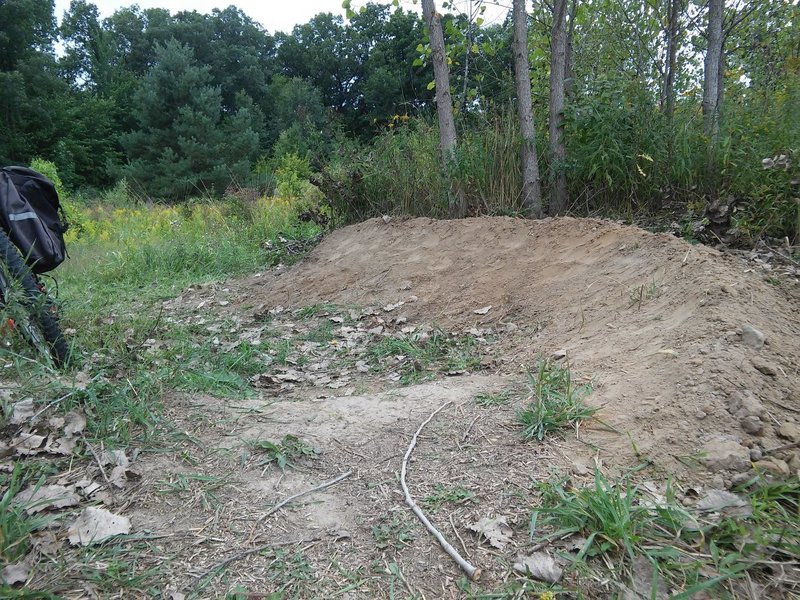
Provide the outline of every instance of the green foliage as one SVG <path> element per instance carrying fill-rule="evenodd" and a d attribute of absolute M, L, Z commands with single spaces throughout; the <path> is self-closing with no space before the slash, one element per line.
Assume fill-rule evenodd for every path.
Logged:
<path fill-rule="evenodd" d="M 432 511 L 437 511 L 446 504 L 462 505 L 468 503 L 478 503 L 475 493 L 461 486 L 447 487 L 441 484 L 435 484 L 433 492 L 424 497 L 421 502 L 426 508 Z"/>
<path fill-rule="evenodd" d="M 676 502 L 672 488 L 668 486 L 666 501 L 662 503 L 649 500 L 627 476 L 616 482 L 607 479 L 596 469 L 594 486 L 576 489 L 565 485 L 563 481 L 551 481 L 540 484 L 543 508 L 535 510 L 531 518 L 531 536 L 536 537 L 539 526 L 555 529 L 550 538 L 575 533 L 586 537 L 576 560 L 601 554 L 608 554 L 618 559 L 626 557 L 632 560 L 639 555 L 649 556 L 652 551 L 650 545 L 656 542 L 665 545 L 678 538 L 684 526 L 693 522 L 693 518 Z"/>
<path fill-rule="evenodd" d="M 591 393 L 591 386 L 587 384 L 575 386 L 569 367 L 545 360 L 540 360 L 536 370 L 528 372 L 529 387 L 532 398 L 526 407 L 520 410 L 517 415 L 517 420 L 523 427 L 523 437 L 527 440 L 537 439 L 541 441 L 547 433 L 569 427 L 582 420 L 590 418 L 598 409 L 584 405 L 583 399 Z"/>
<path fill-rule="evenodd" d="M 392 368 L 400 372 L 400 382 L 405 385 L 428 378 L 438 370 L 445 372 L 453 372 L 479 370 L 481 366 L 480 356 L 475 338 L 469 335 L 455 336 L 437 328 L 431 332 L 417 331 L 406 335 L 385 337 L 370 347 L 370 353 L 380 369 Z"/>
<path fill-rule="evenodd" d="M 210 69 L 206 66 L 198 66 L 189 47 L 170 41 L 157 49 L 155 63 L 145 76 L 137 93 L 135 114 L 139 129 L 121 137 L 130 161 L 120 172 L 156 198 L 184 199 L 192 195 L 208 193 L 221 194 L 231 181 L 244 180 L 250 172 L 250 162 L 258 149 L 258 136 L 251 111 L 245 107 L 230 115 L 223 113 L 221 89 L 211 85 Z"/>
<path fill-rule="evenodd" d="M 293 466 L 293 462 L 305 458 L 315 458 L 320 452 L 310 444 L 291 434 L 287 434 L 279 443 L 273 442 L 266 440 L 258 440 L 247 442 L 252 451 L 265 455 L 260 464 L 267 465 L 274 463 L 283 471 L 287 467 Z"/>

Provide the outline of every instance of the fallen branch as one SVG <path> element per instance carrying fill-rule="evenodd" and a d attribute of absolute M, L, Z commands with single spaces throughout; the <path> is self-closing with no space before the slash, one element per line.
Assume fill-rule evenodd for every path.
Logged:
<path fill-rule="evenodd" d="M 348 477 L 352 474 L 352 471 L 347 471 L 332 479 L 328 480 L 317 486 L 293 495 L 286 498 L 274 506 L 266 513 L 259 518 L 256 524 L 261 522 L 279 510 L 284 506 L 297 499 L 303 496 L 329 487 L 339 482 Z"/>
<path fill-rule="evenodd" d="M 475 567 L 463 558 L 431 523 L 411 497 L 406 481 L 406 474 L 408 461 L 416 445 L 418 437 L 423 429 L 434 417 L 438 413 L 453 402 L 448 401 L 431 414 L 419 427 L 414 435 L 402 461 L 400 482 L 404 493 L 406 503 L 433 536 L 437 539 L 444 550 L 457 562 L 460 567 L 468 576 L 471 580 L 476 581 L 480 578 L 481 570 Z"/>
<path fill-rule="evenodd" d="M 206 577 L 215 571 L 224 567 L 233 562 L 251 555 L 256 554 L 273 547 L 292 545 L 308 542 L 316 541 L 320 538 L 305 538 L 296 540 L 272 542 L 261 545 L 236 554 L 216 564 L 202 572 L 202 573 L 194 578 L 197 582 L 201 581 Z"/>
<path fill-rule="evenodd" d="M 313 541 L 315 540 L 302 539 L 290 542 L 271 542 L 237 553 L 222 561 L 213 565 L 194 578 L 196 581 L 200 581 L 215 571 L 224 567 L 233 562 L 251 555 L 261 552 L 274 546 L 285 545 L 291 545 L 307 541 Z M 319 485 L 286 498 L 274 506 L 257 520 L 256 525 L 291 502 L 303 496 L 329 487 L 352 475 L 352 471 L 347 471 L 332 479 L 326 481 Z"/>

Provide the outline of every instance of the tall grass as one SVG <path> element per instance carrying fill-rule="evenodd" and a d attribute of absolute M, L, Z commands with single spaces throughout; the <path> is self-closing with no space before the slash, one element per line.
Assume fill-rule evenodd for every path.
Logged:
<path fill-rule="evenodd" d="M 562 166 L 551 163 L 546 146 L 547 115 L 535 115 L 538 137 L 539 163 L 546 204 L 554 169 L 565 169 L 573 214 L 637 214 L 665 209 L 700 220 L 704 206 L 713 197 L 722 197 L 736 206 L 733 224 L 745 239 L 764 235 L 798 238 L 800 207 L 796 200 L 798 174 L 796 140 L 800 138 L 800 120 L 793 117 L 800 109 L 800 76 L 787 76 L 781 90 L 764 99 L 745 87 L 731 85 L 720 135 L 718 178 L 709 179 L 706 163 L 707 141 L 703 135 L 702 116 L 693 97 L 677 104 L 672 124 L 662 113 L 657 102 L 642 82 L 613 76 L 575 90 L 566 110 L 565 134 L 568 160 Z M 350 148 L 324 166 L 320 186 L 336 210 L 350 221 L 387 213 L 441 217 L 447 214 L 447 186 L 440 159 L 437 125 L 423 118 L 416 118 L 386 130 L 367 146 Z M 461 117 L 457 164 L 450 169 L 464 187 L 471 214 L 512 214 L 520 210 L 520 140 L 515 112 L 510 105 L 494 114 L 468 114 Z M 790 168 L 764 171 L 761 159 L 782 154 L 790 155 Z"/>

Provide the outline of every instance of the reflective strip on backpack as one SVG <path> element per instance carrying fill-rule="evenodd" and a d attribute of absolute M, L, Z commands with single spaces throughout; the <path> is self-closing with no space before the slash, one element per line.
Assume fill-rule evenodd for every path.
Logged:
<path fill-rule="evenodd" d="M 28 212 L 13 214 L 9 214 L 7 218 L 11 221 L 19 221 L 39 218 L 38 217 L 37 213 L 31 211 Z"/>

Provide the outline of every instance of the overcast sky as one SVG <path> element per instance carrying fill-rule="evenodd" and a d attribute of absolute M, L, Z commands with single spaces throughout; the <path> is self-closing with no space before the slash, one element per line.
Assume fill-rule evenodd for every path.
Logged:
<path fill-rule="evenodd" d="M 173 14 L 183 10 L 195 10 L 201 13 L 209 13 L 215 8 L 223 9 L 233 4 L 271 33 L 278 31 L 290 32 L 295 25 L 307 22 L 315 15 L 321 12 L 328 12 L 344 15 L 340 0 L 160 0 L 89 0 L 99 8 L 102 18 L 108 17 L 120 8 L 136 4 L 143 8 L 169 8 Z M 510 4 L 512 0 L 491 0 L 487 5 L 487 23 L 500 17 L 506 9 L 496 4 Z M 69 7 L 70 0 L 55 0 L 55 14 L 60 23 L 64 13 Z M 419 3 L 412 0 L 402 0 L 400 5 L 407 9 L 415 8 L 419 11 Z M 352 7 L 357 8 L 366 4 L 366 0 L 353 0 Z M 387 0 L 378 3 L 388 3 Z"/>

